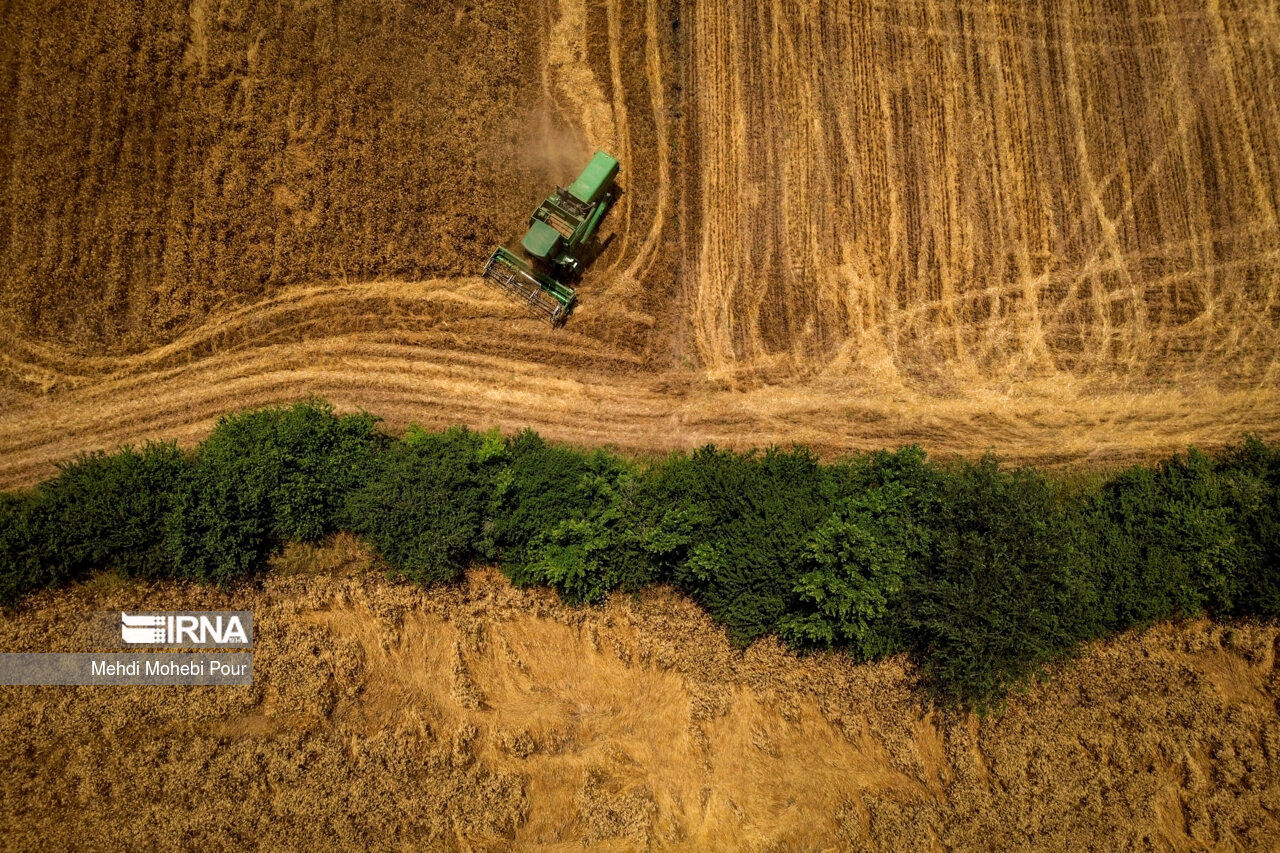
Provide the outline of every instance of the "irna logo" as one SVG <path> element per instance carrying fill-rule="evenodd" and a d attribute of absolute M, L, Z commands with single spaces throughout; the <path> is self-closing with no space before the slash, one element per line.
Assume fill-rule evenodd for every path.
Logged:
<path fill-rule="evenodd" d="M 252 616 L 245 612 L 181 612 L 134 614 L 120 612 L 120 636 L 125 644 L 155 646 L 249 646 L 252 627 Z"/>

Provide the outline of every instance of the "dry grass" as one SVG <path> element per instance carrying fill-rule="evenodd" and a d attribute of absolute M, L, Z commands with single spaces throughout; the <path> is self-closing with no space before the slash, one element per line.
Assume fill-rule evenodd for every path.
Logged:
<path fill-rule="evenodd" d="M 255 611 L 256 684 L 251 688 L 9 688 L 0 693 L 0 724 L 9 757 L 0 781 L 0 836 L 8 849 L 259 844 L 283 848 L 578 849 L 743 849 L 1106 849 L 1268 848 L 1280 843 L 1280 725 L 1277 718 L 1276 627 L 1163 626 L 1098 646 L 990 719 L 945 714 L 921 704 L 903 660 L 856 667 L 835 656 L 795 657 L 768 641 L 741 652 L 690 602 L 662 589 L 588 609 L 568 608 L 544 591 L 515 591 L 494 571 L 475 571 L 459 586 L 426 593 L 381 579 L 348 539 L 286 558 L 297 572 L 226 592 L 175 584 L 108 586 L 92 583 L 37 596 L 21 614 L 0 619 L 0 648 L 68 650 L 84 648 L 82 613 L 115 608 L 246 608 Z"/>
<path fill-rule="evenodd" d="M 938 454 L 999 452 L 1021 461 L 1052 463 L 1146 460 L 1194 442 L 1212 448 L 1249 431 L 1280 438 L 1280 286 L 1276 250 L 1280 160 L 1280 13 L 1272 6 L 1166 1 L 1133 5 L 931 2 L 830 4 L 577 0 L 425 10 L 386 0 L 275 10 L 246 3 L 150 7 L 123 15 L 107 0 L 69 6 L 10 5 L 3 16 L 8 124 L 0 141 L 12 165 L 0 185 L 0 487 L 32 483 L 72 452 L 158 436 L 195 441 L 226 409 L 317 394 L 406 423 L 532 426 L 554 438 L 637 450 L 804 441 L 827 453 L 915 441 Z M 524 211 L 597 145 L 624 161 L 623 199 L 606 224 L 616 239 L 581 284 L 582 308 L 560 333 L 527 319 L 472 277 L 490 243 L 518 234 Z M 65 49 L 51 49 L 54 31 L 72 33 Z"/>

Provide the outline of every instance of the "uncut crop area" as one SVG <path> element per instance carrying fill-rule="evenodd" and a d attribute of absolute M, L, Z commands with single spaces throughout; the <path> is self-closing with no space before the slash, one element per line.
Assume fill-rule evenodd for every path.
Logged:
<path fill-rule="evenodd" d="M 2 89 L 0 204 L 0 487 L 32 483 L 77 451 L 155 437 L 194 442 L 228 409 L 318 394 L 403 424 L 532 427 L 555 439 L 651 452 L 712 442 L 734 446 L 804 442 L 827 454 L 916 441 L 937 455 L 996 452 L 1020 462 L 1100 464 L 1151 458 L 1195 443 L 1212 449 L 1251 431 L 1275 440 L 1280 399 L 1280 8 L 1274 3 L 791 2 L 563 0 L 423 5 L 399 2 L 60 4 L 17 0 L 0 9 Z M 604 226 L 612 242 L 579 284 L 580 306 L 564 330 L 550 330 L 484 286 L 477 276 L 491 245 L 517 238 L 528 212 L 555 182 L 565 183 L 598 146 L 622 160 L 622 197 Z"/>

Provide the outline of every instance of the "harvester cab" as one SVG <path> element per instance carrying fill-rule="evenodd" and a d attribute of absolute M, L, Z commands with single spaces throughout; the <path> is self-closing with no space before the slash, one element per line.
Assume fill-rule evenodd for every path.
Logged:
<path fill-rule="evenodd" d="M 484 271 L 484 279 L 545 317 L 556 327 L 562 324 L 576 303 L 576 292 L 570 285 L 593 254 L 595 233 L 616 197 L 615 179 L 619 171 L 618 161 L 603 151 L 597 151 L 582 173 L 567 189 L 559 187 L 531 214 L 528 230 L 520 242 L 520 254 L 500 246 L 490 255 Z"/>

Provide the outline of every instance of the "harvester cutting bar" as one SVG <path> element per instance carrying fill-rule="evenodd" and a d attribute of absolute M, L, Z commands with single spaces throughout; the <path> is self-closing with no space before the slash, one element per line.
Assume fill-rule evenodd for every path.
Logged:
<path fill-rule="evenodd" d="M 519 258 L 503 248 L 498 248 L 491 254 L 484 271 L 484 278 L 507 293 L 512 297 L 527 304 L 550 321 L 554 327 L 563 323 L 576 300 L 576 294 L 573 289 L 538 274 Z"/>

